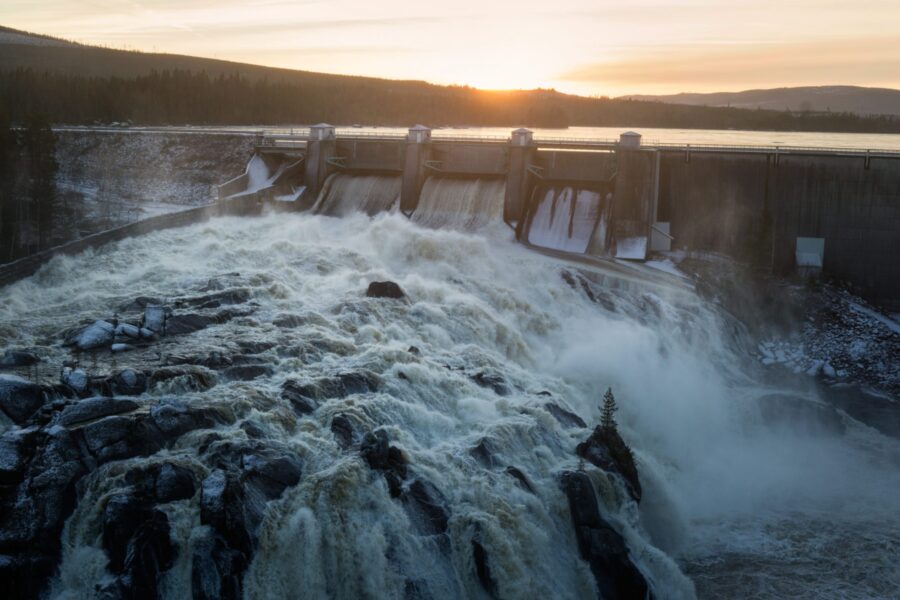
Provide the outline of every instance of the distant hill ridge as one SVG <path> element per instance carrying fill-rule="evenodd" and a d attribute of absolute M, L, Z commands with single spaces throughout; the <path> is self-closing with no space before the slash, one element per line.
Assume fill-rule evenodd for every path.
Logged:
<path fill-rule="evenodd" d="M 623 98 L 638 100 L 700 106 L 777 110 L 829 112 L 849 112 L 861 115 L 889 115 L 900 116 L 900 90 L 884 88 L 836 85 L 837 86 L 814 86 L 747 90 L 738 92 L 692 93 L 683 93 L 668 95 L 630 95 Z"/>
<path fill-rule="evenodd" d="M 569 126 L 664 127 L 682 128 L 900 133 L 900 118 L 886 117 L 865 118 L 852 115 L 785 112 L 576 96 L 545 89 L 498 91 L 480 90 L 466 86 L 448 86 L 413 80 L 398 80 L 303 71 L 181 55 L 101 48 L 0 27 L 0 118 L 22 123 L 37 113 L 58 124 L 81 124 L 123 122 L 151 125 L 244 125 L 295 124 L 326 121 L 337 124 L 407 125 L 411 124 L 564 128 Z"/>

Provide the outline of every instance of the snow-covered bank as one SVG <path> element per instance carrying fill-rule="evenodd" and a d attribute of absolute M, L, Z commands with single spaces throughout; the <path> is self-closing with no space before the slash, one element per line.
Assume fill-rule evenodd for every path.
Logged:
<path fill-rule="evenodd" d="M 57 187 L 65 203 L 83 216 L 75 226 L 81 236 L 157 215 L 211 202 L 215 197 L 215 186 L 225 181 L 244 168 L 253 148 L 253 136 L 193 133 L 189 134 L 176 133 L 65 129 L 57 131 Z"/>

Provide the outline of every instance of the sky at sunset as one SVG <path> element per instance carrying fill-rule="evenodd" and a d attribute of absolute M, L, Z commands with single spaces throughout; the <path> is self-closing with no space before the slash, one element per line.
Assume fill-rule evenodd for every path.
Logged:
<path fill-rule="evenodd" d="M 719 0 L 548 0 L 456 0 L 439 2 L 398 0 L 217 0 L 1 0 L 0 25 L 111 47 L 177 53 L 306 70 L 472 85 L 487 88 L 521 88 L 552 87 L 567 92 L 596 95 L 722 91 L 764 87 L 845 84 L 900 88 L 900 0 L 758 0 L 751 2 Z"/>

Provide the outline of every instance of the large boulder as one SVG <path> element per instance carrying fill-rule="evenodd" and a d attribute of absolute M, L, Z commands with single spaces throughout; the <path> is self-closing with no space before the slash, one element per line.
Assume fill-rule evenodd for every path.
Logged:
<path fill-rule="evenodd" d="M 397 283 L 390 281 L 376 281 L 370 283 L 365 296 L 372 298 L 382 298 L 401 299 L 407 296 Z"/>
<path fill-rule="evenodd" d="M 403 481 L 407 478 L 407 462 L 402 452 L 397 448 L 389 444 L 386 433 L 382 430 L 366 433 L 360 445 L 360 455 L 371 468 L 382 473 L 388 485 L 390 496 L 395 499 L 401 495 Z"/>
<path fill-rule="evenodd" d="M 45 389 L 41 386 L 16 376 L 8 375 L 0 375 L 0 410 L 10 419 L 17 424 L 22 424 L 28 421 L 47 399 Z"/>
<path fill-rule="evenodd" d="M 34 353 L 28 350 L 18 349 L 6 349 L 0 359 L 0 367 L 24 367 L 31 366 L 38 363 L 41 359 Z"/>
<path fill-rule="evenodd" d="M 120 371 L 108 379 L 107 382 L 113 393 L 121 395 L 132 396 L 142 395 L 147 390 L 147 376 L 141 371 L 129 368 Z"/>
<path fill-rule="evenodd" d="M 576 453 L 581 457 L 597 467 L 622 478 L 635 501 L 640 501 L 642 494 L 642 490 L 633 456 L 630 450 L 615 428 L 606 428 L 598 425 L 587 440 L 579 444 L 576 448 Z"/>
<path fill-rule="evenodd" d="M 644 599 L 648 594 L 648 584 L 641 573 L 631 560 L 623 537 L 601 516 L 596 496 L 589 478 L 584 472 L 567 471 L 562 474 L 560 481 L 563 491 L 567 497 L 580 553 L 583 559 L 588 562 L 598 587 L 598 598 L 605 600 L 621 600 Z"/>
<path fill-rule="evenodd" d="M 584 428 L 588 426 L 581 417 L 574 413 L 561 407 L 557 403 L 549 402 L 543 406 L 563 427 Z"/>
<path fill-rule="evenodd" d="M 108 499 L 103 515 L 102 543 L 109 559 L 107 569 L 119 577 L 110 588 L 114 595 L 129 598 L 155 600 L 158 596 L 160 580 L 163 574 L 173 566 L 177 553 L 177 548 L 171 540 L 168 518 L 164 512 L 153 508 L 146 498 L 130 494 L 117 494 Z"/>
<path fill-rule="evenodd" d="M 181 298 L 176 300 L 174 304 L 177 308 L 186 307 L 190 307 L 202 309 L 213 308 L 217 308 L 223 305 L 229 305 L 245 303 L 250 299 L 251 293 L 249 289 L 245 288 L 236 288 L 234 289 L 226 290 L 200 296 Z"/>
<path fill-rule="evenodd" d="M 82 399 L 76 403 L 67 406 L 60 412 L 58 423 L 65 426 L 70 426 L 112 415 L 118 415 L 136 410 L 140 405 L 132 400 L 101 397 Z"/>
<path fill-rule="evenodd" d="M 90 350 L 104 347 L 108 347 L 113 343 L 115 335 L 115 326 L 111 323 L 104 320 L 98 320 L 84 328 L 69 341 L 81 350 Z"/>

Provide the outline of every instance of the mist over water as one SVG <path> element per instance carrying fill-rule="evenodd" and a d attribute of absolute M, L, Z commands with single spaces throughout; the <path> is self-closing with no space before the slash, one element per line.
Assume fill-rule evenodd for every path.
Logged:
<path fill-rule="evenodd" d="M 765 383 L 748 355 L 743 326 L 664 276 L 657 285 L 620 284 L 615 290 L 593 284 L 598 303 L 560 277 L 572 265 L 531 252 L 502 236 L 463 232 L 502 220 L 502 181 L 454 182 L 428 179 L 412 222 L 399 214 L 325 216 L 277 214 L 256 219 L 227 218 L 130 239 L 75 257 L 57 257 L 37 275 L 6 289 L 0 311 L 0 338 L 8 345 L 42 345 L 75 322 L 110 316 L 120 304 L 140 295 L 166 297 L 188 294 L 221 274 L 238 272 L 240 284 L 251 289 L 254 314 L 177 339 L 168 338 L 161 352 L 208 351 L 242 341 L 272 341 L 295 352 L 267 351 L 275 375 L 250 382 L 222 381 L 206 392 L 156 387 L 151 396 L 175 395 L 193 404 L 223 406 L 260 427 L 271 441 L 303 458 L 303 479 L 269 506 L 259 534 L 259 547 L 245 577 L 246 598 L 284 598 L 303 590 L 311 597 L 404 597 L 411 583 L 434 598 L 487 597 L 476 579 L 470 551 L 473 538 L 485 547 L 500 598 L 582 598 L 596 595 L 591 571 L 579 556 L 566 500 L 556 478 L 562 470 L 579 468 L 574 448 L 591 430 L 563 427 L 543 406 L 550 401 L 578 414 L 591 427 L 598 422 L 601 397 L 608 386 L 616 392 L 620 432 L 635 453 L 644 495 L 638 510 L 619 483 L 588 464 L 604 516 L 624 535 L 633 559 L 660 598 L 724 597 L 888 598 L 900 587 L 896 558 L 900 527 L 900 450 L 896 441 L 841 415 L 842 428 L 819 427 L 816 420 L 763 418 L 761 399 L 781 391 L 799 397 L 814 417 L 820 403 L 813 390 L 781 389 Z M 450 504 L 449 543 L 416 533 L 418 525 L 389 494 L 383 478 L 335 442 L 329 423 L 342 413 L 361 431 L 382 428 L 408 458 L 411 471 L 438 487 Z M 99 510 L 104 498 L 124 487 L 124 466 L 113 463 L 89 476 L 84 496 L 66 527 L 63 564 L 52 594 L 60 598 L 90 598 L 107 561 L 99 542 Z M 287 378 L 307 380 L 350 370 L 368 370 L 382 378 L 382 389 L 331 400 L 298 420 L 277 392 Z M 190 548 L 202 538 L 196 498 L 172 503 L 167 509 L 180 553 L 164 584 L 172 598 L 191 597 Z M 395 280 L 409 295 L 408 303 L 364 298 L 369 281 Z M 165 454 L 203 476 L 192 433 Z M 477 371 L 501 375 L 511 393 L 503 396 L 472 381 Z M 523 470 L 536 491 L 531 495 L 502 471 L 508 464 Z M 279 330 L 271 322 L 282 314 L 300 315 L 303 326 Z M 491 465 L 474 459 L 471 450 L 483 441 L 491 451 Z M 354 191 L 388 207 L 391 193 Z M 247 438 L 237 423 L 221 432 L 228 440 Z M 600 268 L 582 267 L 588 280 L 604 281 Z M 326 200 L 321 212 L 346 215 L 347 211 Z M 59 346 L 46 348 L 53 360 L 67 355 Z M 334 181 L 334 185 L 367 186 L 367 182 Z"/>

